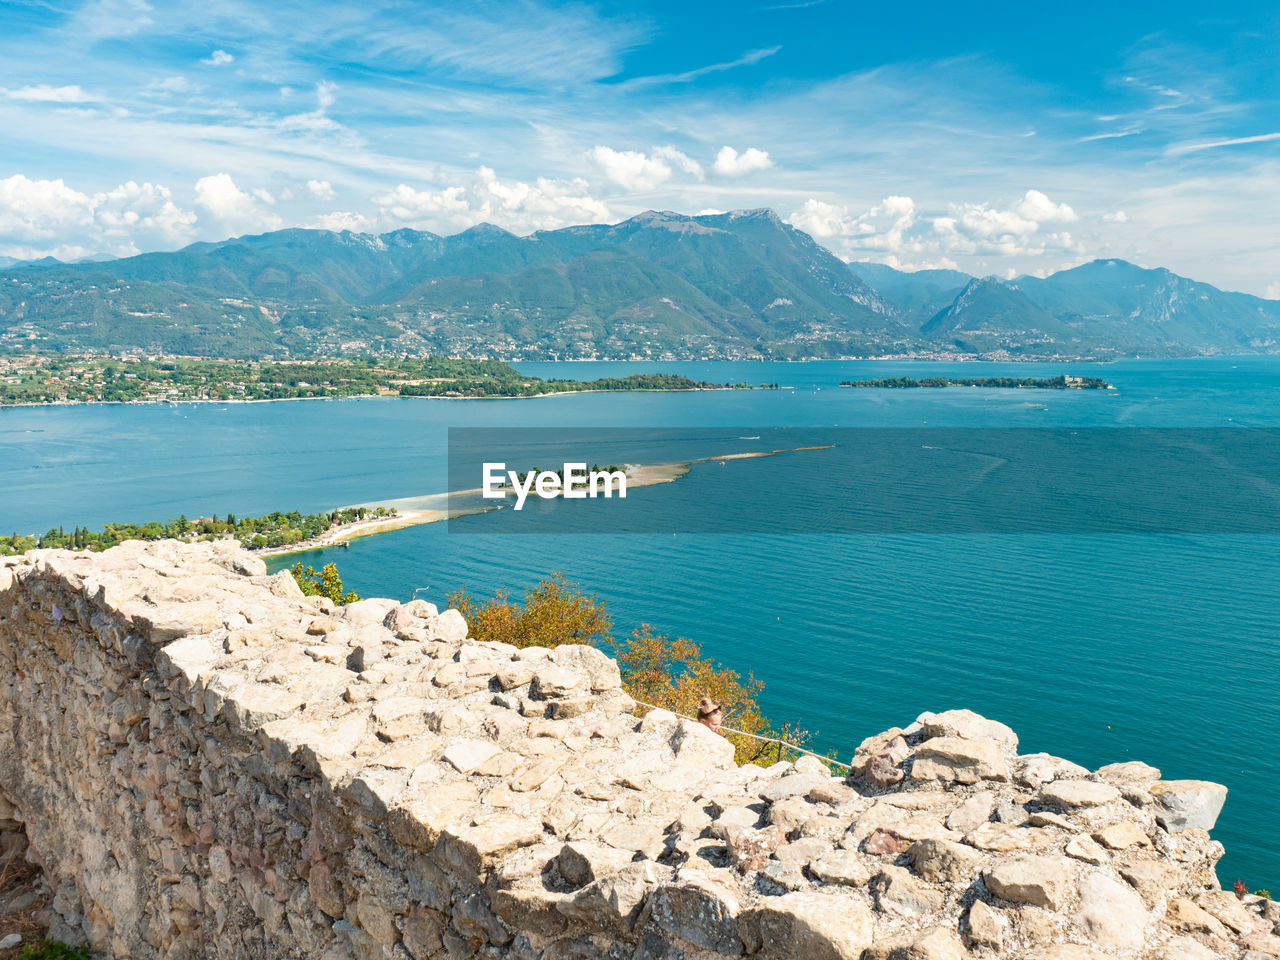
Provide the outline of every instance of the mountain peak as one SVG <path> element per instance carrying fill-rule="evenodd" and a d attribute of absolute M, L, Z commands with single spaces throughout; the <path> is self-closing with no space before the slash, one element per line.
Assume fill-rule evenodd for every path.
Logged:
<path fill-rule="evenodd" d="M 471 239 L 494 238 L 512 238 L 516 235 L 494 224 L 485 221 L 477 224 L 454 236 L 459 237 L 466 237 Z"/>
<path fill-rule="evenodd" d="M 761 208 L 745 209 L 730 211 L 727 215 L 730 220 L 740 220 L 744 219 L 766 221 L 779 225 L 784 223 L 772 208 L 765 207 Z"/>

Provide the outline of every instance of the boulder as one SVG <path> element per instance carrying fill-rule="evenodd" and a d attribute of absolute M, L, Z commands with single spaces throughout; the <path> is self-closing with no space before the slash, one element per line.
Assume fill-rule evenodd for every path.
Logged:
<path fill-rule="evenodd" d="M 1144 933 L 1148 917 L 1147 911 L 1140 897 L 1127 885 L 1109 875 L 1099 872 L 1089 872 L 1082 877 L 1079 883 L 1080 906 L 1075 919 L 1098 946 L 1122 952 L 1141 948 L 1144 942 Z"/>
<path fill-rule="evenodd" d="M 926 713 L 917 718 L 926 739 L 940 737 L 954 737 L 964 739 L 994 739 L 1016 750 L 1019 740 L 1017 734 L 1007 725 L 986 718 L 969 709 L 954 709 L 935 714 Z"/>
<path fill-rule="evenodd" d="M 965 960 L 969 955 L 958 935 L 954 930 L 938 927 L 934 927 L 917 936 L 907 945 L 892 949 L 889 954 L 889 960 Z"/>
<path fill-rule="evenodd" d="M 1106 850 L 1096 841 L 1091 837 L 1085 834 L 1081 834 L 1074 837 L 1066 846 L 1065 851 L 1071 857 L 1091 864 L 1098 865 L 1108 862 L 1110 857 Z"/>
<path fill-rule="evenodd" d="M 976 948 L 985 948 L 997 951 L 1001 951 L 1009 933 L 1009 922 L 1000 911 L 981 900 L 975 900 L 970 907 L 967 918 L 969 942 Z"/>
<path fill-rule="evenodd" d="M 1109 784 L 1086 780 L 1056 780 L 1041 786 L 1037 797 L 1044 804 L 1068 810 L 1076 808 L 1098 806 L 1114 802 L 1121 799 L 1120 790 Z"/>
<path fill-rule="evenodd" d="M 971 847 L 943 839 L 925 839 L 913 843 L 908 851 L 914 869 L 921 877 L 932 882 L 968 882 L 976 872 L 982 856 Z"/>
<path fill-rule="evenodd" d="M 1126 784 L 1148 785 L 1153 782 L 1161 779 L 1161 770 L 1141 761 L 1127 761 L 1109 764 L 1099 768 L 1095 773 L 1098 777 L 1119 786 Z"/>
<path fill-rule="evenodd" d="M 950 781 L 971 784 L 984 780 L 1009 781 L 1009 772 L 1001 741 L 990 738 L 973 739 L 944 736 L 926 740 L 916 748 L 911 774 L 914 779 Z"/>
<path fill-rule="evenodd" d="M 995 794 L 988 791 L 982 791 L 971 796 L 954 809 L 946 820 L 947 828 L 963 834 L 971 832 L 984 823 L 990 821 L 997 802 Z"/>
<path fill-rule="evenodd" d="M 1157 822 L 1170 833 L 1177 833 L 1193 827 L 1211 831 L 1225 803 L 1228 790 L 1221 784 L 1197 780 L 1182 780 L 1168 781 L 1160 780 L 1151 784 L 1146 790 L 1155 800 Z"/>
<path fill-rule="evenodd" d="M 439 614 L 433 622 L 431 632 L 432 638 L 450 643 L 460 643 L 467 638 L 468 627 L 462 615 L 458 610 L 450 608 Z"/>
<path fill-rule="evenodd" d="M 859 960 L 864 950 L 871 946 L 874 934 L 874 923 L 870 908 L 864 902 L 818 892 L 793 892 L 777 897 L 769 897 L 759 906 L 747 912 L 739 923 L 743 942 L 763 960 L 788 960 L 802 956 L 808 960 Z"/>
<path fill-rule="evenodd" d="M 1140 846 L 1145 847 L 1151 846 L 1151 841 L 1146 831 L 1137 823 L 1131 820 L 1122 820 L 1107 825 L 1094 832 L 1093 838 L 1109 849 L 1121 851 Z"/>
<path fill-rule="evenodd" d="M 1173 898 L 1168 902 L 1165 919 L 1169 926 L 1179 932 L 1201 935 L 1207 935 L 1225 939 L 1229 936 L 1227 929 L 1218 919 L 1191 901 L 1184 898 Z"/>
<path fill-rule="evenodd" d="M 870 880 L 874 871 L 869 860 L 852 850 L 833 850 L 812 861 L 809 865 L 809 870 L 812 875 L 823 882 L 858 887 L 866 885 Z"/>
<path fill-rule="evenodd" d="M 1076 779 L 1089 776 L 1089 771 L 1084 767 L 1059 757 L 1044 753 L 1019 756 L 1015 762 L 1015 777 L 1019 783 L 1034 788 L 1050 781 L 1061 779 Z"/>
<path fill-rule="evenodd" d="M 894 866 L 887 866 L 869 884 L 876 906 L 881 912 L 899 917 L 916 917 L 940 908 L 944 900 L 943 893 L 911 875 L 907 870 Z"/>
<path fill-rule="evenodd" d="M 1071 873 L 1064 861 L 1038 856 L 1023 856 L 1018 858 L 997 863 L 983 877 L 989 890 L 998 897 L 1014 902 L 1034 905 L 1057 911 L 1065 905 L 1071 893 Z"/>
<path fill-rule="evenodd" d="M 460 740 L 448 746 L 442 753 L 442 759 L 449 763 L 460 773 L 466 775 L 471 773 L 491 758 L 501 752 L 501 748 L 492 742 L 485 740 Z"/>
<path fill-rule="evenodd" d="M 574 840 L 563 846 L 556 859 L 556 864 L 562 877 L 573 887 L 584 887 L 592 881 L 612 876 L 628 864 L 635 857 L 630 850 L 621 850 L 590 840 Z"/>
<path fill-rule="evenodd" d="M 686 871 L 678 883 L 663 885 L 653 895 L 648 906 L 649 922 L 696 947 L 722 953 L 737 954 L 742 952 L 742 943 L 738 935 L 739 902 L 730 878 L 700 875 L 685 879 Z"/>
<path fill-rule="evenodd" d="M 1120 874 L 1142 897 L 1148 906 L 1152 906 L 1177 884 L 1179 879 L 1179 870 L 1167 864 L 1151 860 L 1139 860 L 1120 868 Z"/>

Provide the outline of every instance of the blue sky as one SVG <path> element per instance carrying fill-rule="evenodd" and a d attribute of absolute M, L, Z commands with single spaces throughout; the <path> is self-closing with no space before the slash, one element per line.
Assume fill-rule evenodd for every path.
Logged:
<path fill-rule="evenodd" d="M 844 257 L 907 267 L 952 266 L 980 274 L 1042 273 L 1094 258 L 1119 256 L 1248 292 L 1280 298 L 1280 8 L 1273 3 L 875 4 L 845 0 L 735 2 L 471 3 L 131 0 L 0 2 L 0 256 L 123 254 L 293 225 L 380 231 L 411 226 L 449 234 L 486 219 L 520 233 L 583 222 L 614 222 L 650 207 L 688 212 L 769 206 Z"/>

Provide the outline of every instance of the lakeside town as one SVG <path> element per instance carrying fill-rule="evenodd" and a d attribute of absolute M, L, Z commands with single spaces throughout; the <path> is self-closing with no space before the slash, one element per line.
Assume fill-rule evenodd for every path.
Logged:
<path fill-rule="evenodd" d="M 661 391 L 767 389 L 778 385 L 710 383 L 670 374 L 642 374 L 585 381 L 531 377 L 500 361 L 436 357 L 360 360 L 315 358 L 287 360 L 237 360 L 171 356 L 125 356 L 116 358 L 88 355 L 61 356 L 32 354 L 0 357 L 0 405 L 36 404 L 226 402 L 385 396 L 458 398 L 514 398 L 589 391 Z"/>

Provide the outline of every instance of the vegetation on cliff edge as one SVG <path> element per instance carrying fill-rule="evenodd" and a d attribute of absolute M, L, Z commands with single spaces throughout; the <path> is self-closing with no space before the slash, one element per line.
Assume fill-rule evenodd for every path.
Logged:
<path fill-rule="evenodd" d="M 745 677 L 703 656 L 699 646 L 693 640 L 656 633 L 645 623 L 624 640 L 613 636 L 613 622 L 605 602 L 556 573 L 526 592 L 523 603 L 512 600 L 506 590 L 479 602 L 463 589 L 449 595 L 448 603 L 459 610 L 468 623 L 470 636 L 480 640 L 509 643 L 517 647 L 551 647 L 567 643 L 593 644 L 618 660 L 626 692 L 642 704 L 694 717 L 701 698 L 710 697 L 724 709 L 724 724 L 755 737 L 725 734 L 735 746 L 737 763 L 774 761 L 778 756 L 778 746 L 753 737 L 773 738 L 806 748 L 813 734 L 789 724 L 777 730 L 763 715 L 756 700 L 764 685 L 750 674 Z"/>

